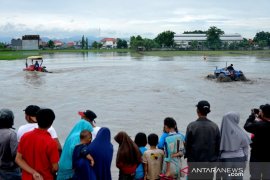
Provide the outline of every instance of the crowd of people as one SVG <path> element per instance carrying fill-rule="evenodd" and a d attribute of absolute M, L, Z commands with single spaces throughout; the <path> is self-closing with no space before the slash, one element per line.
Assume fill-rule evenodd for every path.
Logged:
<path fill-rule="evenodd" d="M 243 175 L 232 178 L 232 174 L 224 169 L 233 168 L 244 171 L 246 167 L 246 162 L 249 161 L 250 179 L 270 179 L 270 148 L 267 144 L 267 138 L 270 134 L 270 105 L 266 104 L 257 109 L 252 109 L 250 114 L 244 126 L 245 131 L 239 126 L 240 116 L 237 112 L 230 112 L 223 115 L 221 126 L 208 119 L 207 115 L 211 112 L 209 101 L 202 100 L 195 106 L 198 118 L 187 126 L 185 135 L 178 131 L 176 120 L 170 117 L 164 119 L 163 132 L 160 137 L 154 133 L 147 135 L 142 132 L 137 133 L 133 141 L 126 131 L 120 131 L 114 136 L 114 140 L 119 144 L 116 157 L 116 165 L 119 170 L 119 180 L 133 180 L 180 179 L 185 176 L 189 179 L 237 179 L 243 179 Z M 98 116 L 92 111 L 77 112 L 81 118 L 74 126 L 68 135 L 62 148 L 55 130 L 52 125 L 55 119 L 54 110 L 46 108 L 41 108 L 36 105 L 30 105 L 25 108 L 25 119 L 27 124 L 20 126 L 17 132 L 13 129 L 14 121 L 14 113 L 9 109 L 0 109 L 0 180 L 15 180 L 20 179 L 51 180 L 55 179 L 62 180 L 70 179 L 81 180 L 111 180 L 111 166 L 114 150 L 111 141 L 110 128 L 96 126 L 95 120 Z M 188 166 L 188 172 L 183 172 L 185 160 Z M 223 169 L 223 171 L 213 171 L 213 169 Z M 252 133 L 250 137 L 247 133 Z"/>

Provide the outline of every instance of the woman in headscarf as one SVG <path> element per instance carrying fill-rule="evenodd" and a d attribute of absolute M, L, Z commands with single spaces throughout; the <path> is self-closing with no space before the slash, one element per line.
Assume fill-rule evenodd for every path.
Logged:
<path fill-rule="evenodd" d="M 74 172 L 72 168 L 72 159 L 73 151 L 76 145 L 78 145 L 80 142 L 80 134 L 82 130 L 89 130 L 91 133 L 93 130 L 92 124 L 84 119 L 80 119 L 73 128 L 66 139 L 62 152 L 59 163 L 59 169 L 57 175 L 57 180 L 62 180 L 71 179 L 73 176 Z M 93 118 L 96 118 L 96 116 L 93 116 Z"/>
<path fill-rule="evenodd" d="M 96 175 L 96 179 L 99 180 L 110 180 L 112 179 L 111 174 L 111 165 L 113 154 L 113 146 L 111 142 L 111 136 L 109 128 L 103 127 L 98 132 L 96 137 L 92 143 L 88 145 L 87 149 L 87 153 L 91 154 L 91 155 L 94 159 L 95 162 L 93 168 Z"/>
<path fill-rule="evenodd" d="M 240 115 L 237 113 L 233 112 L 229 112 L 223 116 L 221 127 L 221 133 L 220 154 L 220 161 L 221 167 L 238 168 L 242 168 L 243 172 L 245 168 L 245 161 L 247 161 L 248 155 L 248 151 L 249 145 L 251 141 L 247 134 L 239 127 Z M 229 179 L 229 178 L 228 174 L 221 174 L 222 177 L 223 175 L 223 179 Z M 239 177 L 238 179 L 243 179 L 243 177 Z"/>
<path fill-rule="evenodd" d="M 119 169 L 119 180 L 134 180 L 135 176 L 135 172 L 137 167 L 141 161 L 141 154 L 138 147 L 132 140 L 128 135 L 126 132 L 121 131 L 114 137 L 115 141 L 119 144 L 119 146 L 116 159 L 116 165 Z"/>

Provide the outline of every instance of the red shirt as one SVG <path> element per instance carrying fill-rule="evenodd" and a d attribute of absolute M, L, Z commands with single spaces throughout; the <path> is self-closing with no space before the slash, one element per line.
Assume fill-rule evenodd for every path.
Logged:
<path fill-rule="evenodd" d="M 52 168 L 52 164 L 57 163 L 58 163 L 59 159 L 59 155 L 56 141 L 55 140 L 51 138 L 50 134 L 45 130 L 39 129 L 34 129 L 34 130 L 24 134 L 21 139 L 18 146 L 18 150 L 17 151 L 21 154 L 22 154 L 23 159 L 27 162 L 27 164 L 41 174 L 45 180 L 53 180 L 53 175 L 51 172 Z M 22 179 L 23 179 L 27 180 L 32 179 L 32 175 L 27 172 L 23 170 L 22 171 Z"/>
<path fill-rule="evenodd" d="M 137 169 L 138 164 L 130 165 L 126 165 L 122 163 L 118 163 L 120 164 L 117 164 L 117 166 L 122 173 L 125 174 L 134 174 L 136 171 L 136 167 Z"/>

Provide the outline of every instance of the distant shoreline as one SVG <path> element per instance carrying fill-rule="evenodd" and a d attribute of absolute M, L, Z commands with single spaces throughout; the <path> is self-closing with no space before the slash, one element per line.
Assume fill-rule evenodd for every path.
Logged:
<path fill-rule="evenodd" d="M 0 51 L 0 60 L 9 60 L 24 59 L 29 56 L 36 55 L 40 55 L 52 53 L 104 53 L 108 52 L 125 53 L 129 53 L 133 56 L 154 56 L 165 57 L 186 56 L 239 56 L 251 56 L 270 57 L 270 50 L 249 50 L 221 51 L 143 51 L 137 52 L 133 50 L 127 49 L 107 49 L 83 50 L 79 49 L 77 50 L 27 50 L 29 51 L 21 50 L 14 51 L 10 50 L 4 50 Z"/>

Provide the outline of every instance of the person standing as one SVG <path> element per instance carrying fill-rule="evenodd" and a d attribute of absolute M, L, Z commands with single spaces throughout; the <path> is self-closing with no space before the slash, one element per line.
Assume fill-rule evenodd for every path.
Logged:
<path fill-rule="evenodd" d="M 240 117 L 239 113 L 231 112 L 229 112 L 223 116 L 221 127 L 220 129 L 221 133 L 220 154 L 220 167 L 223 168 L 231 168 L 240 169 L 244 171 L 245 167 L 245 162 L 247 161 L 248 155 L 249 143 L 250 145 L 251 141 L 247 134 L 239 127 Z M 221 173 L 222 178 L 225 179 L 232 179 L 228 173 Z M 236 177 L 233 179 L 243 179 L 243 176 L 238 176 L 240 177 Z"/>
<path fill-rule="evenodd" d="M 148 144 L 150 145 L 150 149 L 145 151 L 143 155 L 144 172 L 145 177 L 143 178 L 146 180 L 154 180 L 158 179 L 162 169 L 162 165 L 164 156 L 164 154 L 163 150 L 159 149 L 157 149 L 158 139 L 158 135 L 154 134 L 150 134 L 149 136 L 148 134 Z"/>
<path fill-rule="evenodd" d="M 251 112 L 251 113 L 244 126 L 244 129 L 248 132 L 254 134 L 254 136 L 252 139 L 251 148 L 250 165 L 250 179 L 270 179 L 270 170 L 269 172 L 270 166 L 270 148 L 267 137 L 270 137 L 270 106 L 269 104 L 265 104 L 260 107 L 260 111 L 258 115 L 254 112 L 254 108 Z M 260 121 L 256 120 L 257 116 L 260 117 Z"/>
<path fill-rule="evenodd" d="M 90 131 L 91 133 L 93 130 L 93 128 L 90 122 L 91 121 L 93 121 L 96 117 L 95 113 L 91 111 L 91 116 L 89 116 L 89 120 L 85 118 L 86 119 L 80 119 L 75 125 L 70 132 L 65 141 L 59 163 L 59 170 L 57 176 L 57 180 L 64 180 L 69 179 L 73 177 L 74 172 L 72 168 L 72 157 L 75 146 L 79 144 L 80 142 L 80 135 L 81 131 L 86 130 Z"/>
<path fill-rule="evenodd" d="M 184 143 L 185 137 L 181 134 L 176 132 L 176 128 L 177 126 L 176 122 L 173 118 L 167 117 L 164 121 L 164 131 L 169 134 L 168 135 L 165 139 L 165 148 L 164 146 L 165 154 L 162 172 L 165 176 L 167 178 L 180 179 L 181 175 L 180 170 L 182 165 L 181 158 L 184 154 Z"/>
<path fill-rule="evenodd" d="M 16 163 L 21 167 L 22 171 L 22 180 L 35 179 L 40 179 L 53 180 L 58 169 L 59 154 L 58 151 L 57 144 L 53 138 L 50 135 L 47 130 L 50 128 L 55 118 L 54 112 L 50 109 L 40 109 L 37 114 L 37 118 L 38 128 L 34 129 L 34 130 L 24 134 L 21 139 L 19 143 L 16 158 Z"/>
<path fill-rule="evenodd" d="M 113 146 L 111 142 L 111 134 L 109 128 L 103 127 L 98 131 L 98 132 L 95 140 L 88 145 L 87 149 L 87 153 L 91 154 L 94 157 L 95 163 L 93 167 L 96 177 L 97 180 L 110 180 L 112 179 L 111 174 L 111 164 L 113 156 Z"/>
<path fill-rule="evenodd" d="M 22 136 L 26 133 L 35 129 L 36 128 L 38 128 L 38 126 L 36 118 L 37 113 L 40 109 L 40 107 L 36 105 L 29 105 L 24 109 L 25 113 L 25 119 L 27 122 L 27 124 L 20 126 L 17 132 L 17 136 L 18 142 L 19 142 Z M 53 139 L 55 140 L 58 146 L 58 150 L 61 155 L 62 147 L 59 140 L 55 129 L 54 129 L 52 125 L 48 130 L 48 131 Z"/>
<path fill-rule="evenodd" d="M 19 180 L 21 179 L 21 175 L 20 170 L 15 161 L 16 154 L 17 148 L 18 143 L 16 133 L 13 129 L 12 127 L 14 123 L 14 115 L 12 111 L 8 109 L 1 109 L 0 112 L 0 164 L 0 179 L 3 180 Z"/>
<path fill-rule="evenodd" d="M 141 154 L 138 147 L 132 140 L 128 135 L 126 132 L 121 131 L 114 137 L 115 141 L 119 144 L 119 147 L 117 153 L 116 161 L 116 165 L 119 169 L 119 180 L 134 180 L 135 178 L 135 174 L 137 166 L 141 163 Z"/>
<path fill-rule="evenodd" d="M 93 128 L 92 135 L 92 140 L 94 140 L 97 134 L 101 127 L 96 126 L 95 118 L 97 117 L 94 112 L 90 110 L 87 110 L 83 112 L 81 111 L 78 112 L 78 113 L 81 117 L 81 118 L 86 120 L 87 121 L 91 123 L 89 124 L 91 124 Z"/>
<path fill-rule="evenodd" d="M 210 168 L 214 167 L 218 159 L 219 154 L 220 142 L 220 132 L 218 126 L 213 122 L 207 118 L 207 114 L 210 113 L 210 105 L 208 101 L 203 100 L 198 102 L 197 106 L 197 110 L 198 119 L 195 121 L 190 123 L 187 128 L 186 133 L 186 152 L 185 156 L 187 160 L 189 167 L 189 172 L 188 179 L 213 179 L 213 172 L 205 173 L 196 173 L 193 168 L 205 168 L 209 167 Z"/>
<path fill-rule="evenodd" d="M 147 138 L 145 133 L 144 133 L 141 132 L 136 134 L 134 142 L 135 142 L 135 143 L 138 147 L 141 153 L 142 156 L 144 153 L 147 149 L 145 146 L 147 145 Z M 143 163 L 140 163 L 137 168 L 136 170 L 135 177 L 136 180 L 142 180 L 144 177 L 144 172 Z"/>

